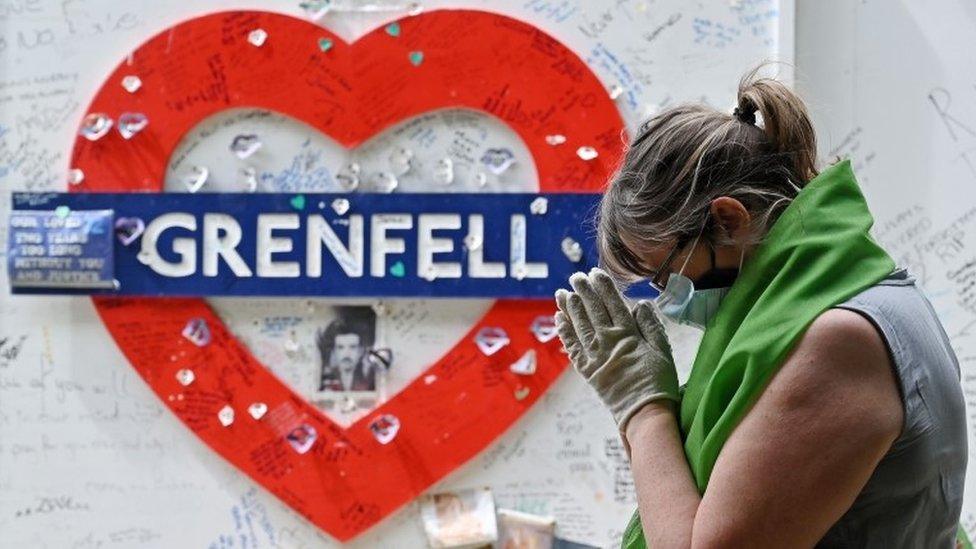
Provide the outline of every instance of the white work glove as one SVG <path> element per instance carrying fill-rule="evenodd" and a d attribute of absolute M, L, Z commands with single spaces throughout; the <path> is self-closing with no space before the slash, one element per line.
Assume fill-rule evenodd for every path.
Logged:
<path fill-rule="evenodd" d="M 576 292 L 561 289 L 556 292 L 556 302 L 559 309 L 555 316 L 559 336 L 571 359 L 573 366 L 589 383 L 610 410 L 623 438 L 629 420 L 641 407 L 654 400 L 665 399 L 680 402 L 678 379 L 670 345 L 662 325 L 650 301 L 640 301 L 631 312 L 609 274 L 595 267 L 589 274 L 577 272 L 568 279 Z"/>

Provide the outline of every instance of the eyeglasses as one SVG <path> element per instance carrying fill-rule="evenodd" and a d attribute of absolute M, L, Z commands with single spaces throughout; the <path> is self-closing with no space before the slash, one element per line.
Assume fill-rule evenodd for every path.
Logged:
<path fill-rule="evenodd" d="M 664 291 L 667 280 L 670 275 L 669 267 L 674 258 L 687 242 L 689 238 L 686 236 L 679 239 L 664 261 L 654 273 L 649 282 L 650 286 L 660 293 Z"/>

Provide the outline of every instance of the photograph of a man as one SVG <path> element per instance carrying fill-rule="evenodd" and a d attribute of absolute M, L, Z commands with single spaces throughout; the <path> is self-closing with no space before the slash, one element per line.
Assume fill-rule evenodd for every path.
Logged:
<path fill-rule="evenodd" d="M 321 357 L 321 365 L 320 391 L 376 391 L 376 372 L 370 361 L 366 360 L 367 354 L 371 345 L 375 328 L 363 314 L 341 314 L 323 330 L 318 331 L 316 341 Z"/>

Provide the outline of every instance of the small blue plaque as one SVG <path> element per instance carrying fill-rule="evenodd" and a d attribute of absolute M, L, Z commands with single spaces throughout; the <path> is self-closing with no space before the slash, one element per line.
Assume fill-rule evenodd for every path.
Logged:
<path fill-rule="evenodd" d="M 63 206 L 55 210 L 15 210 L 11 212 L 8 239 L 8 271 L 10 283 L 13 288 L 38 288 L 109 289 L 114 288 L 114 260 L 113 209 L 73 211 Z"/>

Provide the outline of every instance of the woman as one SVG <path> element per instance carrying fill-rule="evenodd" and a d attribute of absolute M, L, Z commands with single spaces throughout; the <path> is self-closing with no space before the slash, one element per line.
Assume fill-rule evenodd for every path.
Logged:
<path fill-rule="evenodd" d="M 573 364 L 611 409 L 630 457 L 639 508 L 624 534 L 624 547 L 952 547 L 966 536 L 958 525 L 967 457 L 965 410 L 958 362 L 937 316 L 910 276 L 868 234 L 873 221 L 847 159 L 817 172 L 815 134 L 802 101 L 782 83 L 756 76 L 760 65 L 739 82 L 738 105 L 731 115 L 698 105 L 678 105 L 644 123 L 601 200 L 598 240 L 603 268 L 569 278 L 574 291 L 556 292 L 558 331 Z M 688 382 L 681 387 L 658 314 L 705 329 Z M 616 286 L 648 278 L 660 296 L 629 309 Z"/>

